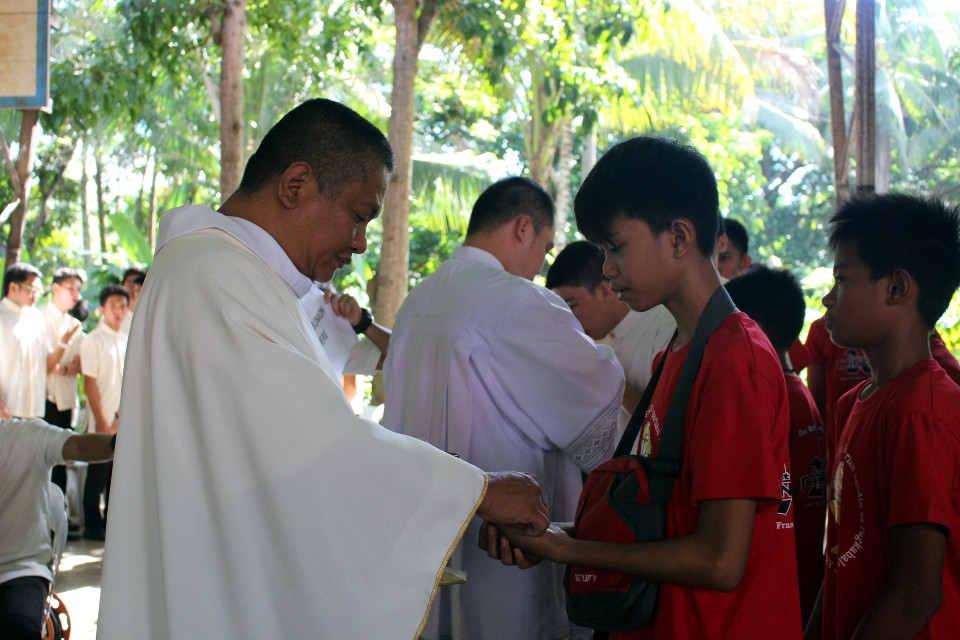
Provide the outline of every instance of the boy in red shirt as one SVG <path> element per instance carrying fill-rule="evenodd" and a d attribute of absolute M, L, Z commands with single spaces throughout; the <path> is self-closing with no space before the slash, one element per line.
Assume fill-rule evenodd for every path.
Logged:
<path fill-rule="evenodd" d="M 806 638 L 955 638 L 960 628 L 960 508 L 960 390 L 930 355 L 930 333 L 960 283 L 960 211 L 939 201 L 900 194 L 860 196 L 842 205 L 831 221 L 830 245 L 834 252 L 834 288 L 825 296 L 826 326 L 834 342 L 863 350 L 870 365 L 871 377 L 840 398 L 830 418 L 839 437 L 830 477 L 826 569 L 822 594 L 806 629 Z"/>
<path fill-rule="evenodd" d="M 543 537 L 531 538 L 515 528 L 483 529 L 480 544 L 506 564 L 527 565 L 541 558 L 635 575 L 661 582 L 656 612 L 649 625 L 611 634 L 614 639 L 661 638 L 800 638 L 801 632 L 796 570 L 788 444 L 789 410 L 785 384 L 777 355 L 758 325 L 741 312 L 728 316 L 708 340 L 697 380 L 692 387 L 684 424 L 680 473 L 667 506 L 665 539 L 646 543 L 622 543 L 572 539 L 569 524 L 554 524 Z M 605 249 L 604 271 L 614 291 L 633 309 L 641 312 L 663 303 L 677 321 L 678 336 L 665 353 L 664 369 L 645 416 L 639 439 L 639 454 L 654 455 L 659 447 L 661 426 L 695 329 L 710 297 L 722 285 L 711 258 L 719 227 L 716 177 L 703 156 L 688 146 L 664 138 L 634 138 L 611 148 L 593 169 L 576 196 L 575 209 L 579 231 Z"/>
<path fill-rule="evenodd" d="M 802 620 L 807 619 L 815 602 L 823 576 L 823 550 L 826 489 L 825 445 L 823 423 L 810 392 L 793 368 L 788 352 L 791 346 L 795 344 L 803 325 L 805 312 L 805 301 L 802 289 L 795 277 L 787 270 L 773 270 L 764 266 L 755 266 L 724 285 L 736 306 L 758 323 L 777 351 L 786 381 L 790 410 L 790 438 L 789 442 L 793 488 L 793 502 L 798 573 Z"/>

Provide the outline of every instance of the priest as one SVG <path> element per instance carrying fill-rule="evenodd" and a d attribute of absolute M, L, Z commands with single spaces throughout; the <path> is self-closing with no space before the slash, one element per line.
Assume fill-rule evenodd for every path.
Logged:
<path fill-rule="evenodd" d="M 130 335 L 105 554 L 98 637 L 102 639 L 289 638 L 417 638 L 437 588 L 439 576 L 474 512 L 492 521 L 518 523 L 539 535 L 549 521 L 536 481 L 520 473 L 489 474 L 421 441 L 395 434 L 355 416 L 298 300 L 317 281 L 329 281 L 336 270 L 366 248 L 366 226 L 379 214 L 393 163 L 392 150 L 382 133 L 356 113 L 333 101 L 318 99 L 305 102 L 282 118 L 267 134 L 246 167 L 240 187 L 216 212 L 201 206 L 182 207 L 163 216 L 157 255 L 143 288 Z"/>

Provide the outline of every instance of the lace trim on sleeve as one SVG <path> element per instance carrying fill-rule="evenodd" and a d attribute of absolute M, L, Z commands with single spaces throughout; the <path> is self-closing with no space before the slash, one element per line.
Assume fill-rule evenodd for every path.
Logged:
<path fill-rule="evenodd" d="M 621 401 L 625 383 L 621 383 L 620 390 L 614 397 L 612 403 L 602 410 L 599 414 L 573 442 L 563 449 L 564 454 L 574 462 L 584 473 L 588 473 L 611 457 L 617 445 L 618 421 Z"/>

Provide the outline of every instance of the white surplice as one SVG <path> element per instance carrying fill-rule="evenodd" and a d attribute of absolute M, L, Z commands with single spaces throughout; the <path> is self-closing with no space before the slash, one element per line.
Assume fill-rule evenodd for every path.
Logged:
<path fill-rule="evenodd" d="M 623 389 L 623 372 L 611 349 L 589 340 L 563 300 L 543 287 L 506 272 L 494 255 L 474 247 L 459 247 L 443 265 L 410 293 L 398 313 L 384 367 L 386 398 L 383 425 L 417 437 L 458 455 L 487 471 L 519 470 L 538 478 L 553 521 L 572 520 L 582 486 L 581 473 L 610 457 L 615 446 L 616 422 Z M 563 567 L 547 562 L 524 572 L 492 561 L 476 547 L 476 520 L 466 535 L 454 563 L 460 562 L 467 573 L 467 583 L 442 595 L 423 637 L 434 638 L 449 632 L 457 640 L 475 639 L 548 640 L 569 636 L 561 580 Z"/>
<path fill-rule="evenodd" d="M 270 251 L 269 238 L 246 238 L 239 222 L 202 207 L 187 207 L 163 217 L 159 251 L 139 299 L 129 341 L 103 573 L 98 638 L 160 640 L 299 638 L 416 638 L 435 590 L 438 577 L 485 490 L 485 476 L 480 470 L 412 438 L 401 437 L 355 416 L 286 276 L 292 276 L 285 254 Z"/>

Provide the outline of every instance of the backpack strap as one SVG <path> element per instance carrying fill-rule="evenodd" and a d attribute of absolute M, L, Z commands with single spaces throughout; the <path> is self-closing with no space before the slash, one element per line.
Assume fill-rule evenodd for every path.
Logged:
<path fill-rule="evenodd" d="M 656 457 L 650 460 L 650 489 L 651 501 L 666 504 L 672 492 L 673 480 L 680 475 L 680 455 L 684 424 L 689 396 L 700 369 L 704 350 L 710 337 L 723 321 L 736 309 L 725 288 L 721 285 L 712 295 L 701 316 L 693 336 L 664 420 L 663 427 Z M 661 356 L 658 365 L 633 414 L 627 428 L 614 453 L 615 457 L 630 455 L 661 374 L 666 357 L 677 337 L 676 332 Z"/>

